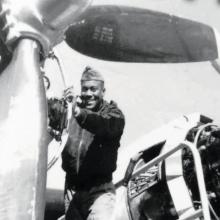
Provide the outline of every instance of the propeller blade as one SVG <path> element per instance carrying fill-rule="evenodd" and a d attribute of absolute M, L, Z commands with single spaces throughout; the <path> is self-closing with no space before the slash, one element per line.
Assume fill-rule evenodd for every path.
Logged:
<path fill-rule="evenodd" d="M 218 58 L 218 51 L 215 33 L 213 29 L 207 25 L 190 20 L 155 11 L 129 7 L 117 6 L 93 6 L 84 13 L 77 22 L 70 26 L 66 33 L 66 43 L 73 49 L 83 54 L 93 57 L 109 61 L 132 62 L 165 63 L 194 62 L 212 60 Z"/>
<path fill-rule="evenodd" d="M 0 40 L 0 75 L 1 73 L 7 66 L 10 62 L 12 58 L 12 54 L 8 49 L 7 47 L 1 39 Z"/>
<path fill-rule="evenodd" d="M 12 59 L 4 70 L 0 74 L 0 101 L 1 105 L 0 112 L 0 144 L 1 148 L 0 161 L 0 193 L 1 197 L 0 202 L 1 209 L 0 214 L 0 219 L 28 220 L 29 219 L 35 220 L 44 219 L 44 210 L 46 183 L 47 149 L 48 142 L 47 139 L 47 105 L 42 74 L 40 68 L 39 52 L 40 48 L 35 40 L 27 39 L 21 39 L 14 49 Z"/>

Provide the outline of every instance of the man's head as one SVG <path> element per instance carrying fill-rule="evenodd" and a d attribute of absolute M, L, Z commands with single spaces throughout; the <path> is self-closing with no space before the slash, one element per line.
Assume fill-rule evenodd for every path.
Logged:
<path fill-rule="evenodd" d="M 104 93 L 105 95 L 104 79 L 101 74 L 97 71 L 87 66 L 82 75 L 81 82 L 81 97 L 84 104 L 85 108 L 92 110 L 97 110 L 102 102 L 103 101 Z"/>

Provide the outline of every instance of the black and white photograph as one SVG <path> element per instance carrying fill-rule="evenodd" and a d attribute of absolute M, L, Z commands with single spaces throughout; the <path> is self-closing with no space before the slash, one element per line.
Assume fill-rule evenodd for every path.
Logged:
<path fill-rule="evenodd" d="M 0 0 L 0 167 L 0 220 L 220 220 L 220 0 L 214 0 Z"/>

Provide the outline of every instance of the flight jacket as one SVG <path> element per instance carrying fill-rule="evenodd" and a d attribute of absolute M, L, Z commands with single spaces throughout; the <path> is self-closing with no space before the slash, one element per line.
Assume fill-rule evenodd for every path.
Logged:
<path fill-rule="evenodd" d="M 104 100 L 99 110 L 95 112 L 81 107 L 80 113 L 77 117 L 73 117 L 71 122 L 68 140 L 62 154 L 62 167 L 66 173 L 66 181 L 72 188 L 79 189 L 87 189 L 108 182 L 112 181 L 112 174 L 116 168 L 117 154 L 121 138 L 125 124 L 125 119 L 123 114 L 117 106 L 115 102 L 111 101 L 110 103 Z"/>

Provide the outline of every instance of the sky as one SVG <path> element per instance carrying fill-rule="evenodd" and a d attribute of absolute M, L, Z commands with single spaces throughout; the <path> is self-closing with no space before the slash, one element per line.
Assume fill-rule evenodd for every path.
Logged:
<path fill-rule="evenodd" d="M 124 113 L 126 120 L 126 124 L 119 151 L 119 161 L 123 156 L 123 151 L 131 147 L 135 147 L 143 143 L 143 138 L 150 132 L 183 115 L 187 115 L 196 112 L 200 112 L 214 119 L 220 125 L 220 76 L 209 62 L 192 63 L 184 64 L 152 64 L 142 63 L 138 64 L 130 63 L 121 63 L 104 61 L 92 58 L 82 55 L 68 47 L 65 42 L 57 46 L 55 49 L 60 58 L 64 70 L 67 86 L 74 86 L 74 90 L 76 95 L 80 93 L 80 78 L 83 70 L 88 64 L 102 73 L 106 82 L 106 100 L 115 100 Z M 220 31 L 220 6 L 217 0 L 116 0 L 94 0 L 92 5 L 113 4 L 131 6 L 155 10 L 168 13 L 201 22 L 213 26 Z M 64 88 L 57 64 L 53 59 L 46 62 L 46 75 L 51 79 L 51 87 L 47 95 L 60 97 Z M 55 178 L 59 175 L 63 175 L 62 171 L 58 174 L 58 169 L 60 169 L 60 160 L 48 174 L 48 187 L 63 187 L 63 178 Z M 50 152 L 52 145 L 49 149 L 49 154 L 54 152 Z"/>
<path fill-rule="evenodd" d="M 220 121 L 220 115 L 217 110 L 220 109 L 220 76 L 212 67 L 209 62 L 182 64 L 142 64 L 120 63 L 108 62 L 87 57 L 74 51 L 63 42 L 55 48 L 60 58 L 64 68 L 66 81 L 69 86 L 74 85 L 75 93 L 79 95 L 79 82 L 81 74 L 85 66 L 89 65 L 101 71 L 106 80 L 106 100 L 115 100 L 124 113 L 126 118 L 126 125 L 124 134 L 122 140 L 122 145 L 126 145 L 130 144 L 153 129 L 158 127 L 181 115 L 196 112 L 201 112 L 214 118 L 215 120 Z M 95 5 L 110 4 L 125 5 L 156 10 L 199 21 L 215 27 L 220 30 L 220 6 L 216 0 L 146 0 L 140 0 L 136 1 L 120 0 L 115 1 L 111 0 L 96 0 L 91 4 Z M 46 72 L 50 79 L 52 84 L 50 91 L 48 92 L 49 96 L 60 96 L 64 88 L 56 62 L 49 60 L 46 65 Z"/>

